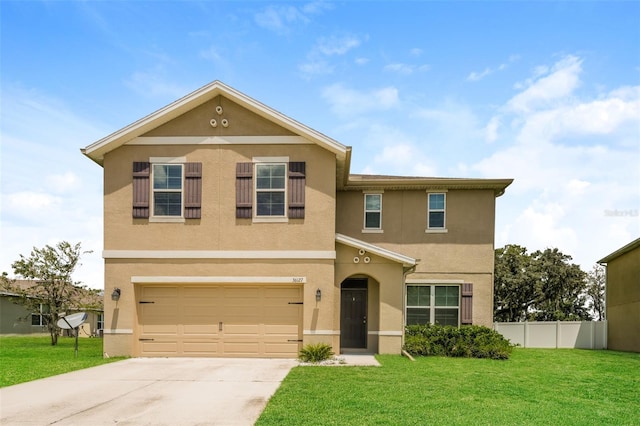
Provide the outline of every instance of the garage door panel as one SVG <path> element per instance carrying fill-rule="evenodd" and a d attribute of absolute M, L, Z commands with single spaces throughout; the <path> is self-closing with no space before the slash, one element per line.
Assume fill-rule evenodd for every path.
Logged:
<path fill-rule="evenodd" d="M 244 286 L 231 284 L 212 286 L 182 286 L 150 285 L 139 288 L 140 299 L 149 302 L 138 306 L 139 324 L 137 337 L 141 339 L 139 350 L 141 356 L 219 356 L 252 357 L 296 357 L 300 346 L 302 315 L 302 287 L 263 285 Z"/>

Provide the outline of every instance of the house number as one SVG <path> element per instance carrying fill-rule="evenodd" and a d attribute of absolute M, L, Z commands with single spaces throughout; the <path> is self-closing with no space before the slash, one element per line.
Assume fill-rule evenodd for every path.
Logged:
<path fill-rule="evenodd" d="M 293 283 L 304 283 L 304 278 L 302 277 L 293 277 L 292 280 Z"/>

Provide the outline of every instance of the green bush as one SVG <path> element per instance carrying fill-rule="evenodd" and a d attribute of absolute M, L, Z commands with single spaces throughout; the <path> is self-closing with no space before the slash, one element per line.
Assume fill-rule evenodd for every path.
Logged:
<path fill-rule="evenodd" d="M 331 346 L 327 344 L 321 343 L 315 344 L 309 344 L 305 346 L 300 350 L 299 355 L 299 359 L 304 362 L 316 363 L 324 361 L 329 359 L 333 357 L 334 353 Z"/>
<path fill-rule="evenodd" d="M 413 325 L 405 327 L 405 342 L 403 347 L 409 354 L 419 356 L 439 356 L 502 359 L 508 359 L 514 346 L 499 333 L 487 327 L 474 325 L 458 327 L 434 325 L 428 324 L 426 325 Z"/>

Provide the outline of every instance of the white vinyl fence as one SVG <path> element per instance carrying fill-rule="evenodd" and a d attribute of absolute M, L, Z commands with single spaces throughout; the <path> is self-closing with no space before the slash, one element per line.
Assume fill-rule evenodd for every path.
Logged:
<path fill-rule="evenodd" d="M 592 349 L 607 349 L 607 321 L 551 321 L 544 322 L 494 323 L 494 329 L 514 344 L 527 348 L 569 348 Z"/>

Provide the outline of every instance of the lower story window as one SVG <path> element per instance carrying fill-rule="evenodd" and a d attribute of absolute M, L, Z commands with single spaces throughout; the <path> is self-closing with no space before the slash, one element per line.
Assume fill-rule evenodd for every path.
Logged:
<path fill-rule="evenodd" d="M 459 326 L 460 286 L 439 285 L 408 284 L 406 296 L 406 325 L 425 324 L 434 324 L 454 326 Z"/>

